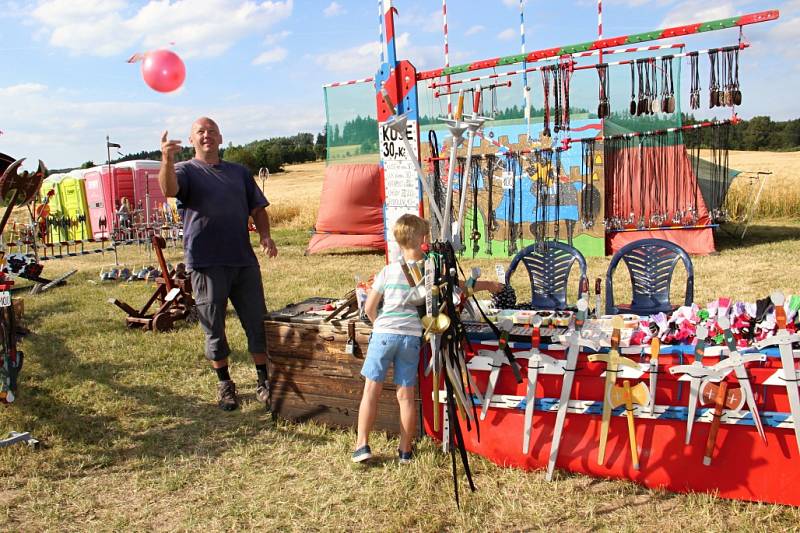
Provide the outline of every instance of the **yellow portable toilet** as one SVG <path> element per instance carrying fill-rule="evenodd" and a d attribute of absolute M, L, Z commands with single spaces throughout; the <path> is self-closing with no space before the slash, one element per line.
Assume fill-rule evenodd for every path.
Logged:
<path fill-rule="evenodd" d="M 49 215 L 47 220 L 48 236 L 50 242 L 58 242 L 67 240 L 67 235 L 56 221 L 61 218 L 62 214 L 61 196 L 59 184 L 67 176 L 64 174 L 56 174 L 48 177 L 43 183 L 40 190 L 41 192 L 40 204 L 48 203 L 49 209 Z M 51 190 L 55 193 L 50 194 Z"/>
<path fill-rule="evenodd" d="M 58 185 L 60 196 L 60 203 L 62 215 L 66 216 L 70 222 L 69 227 L 66 232 L 67 236 L 67 240 L 83 240 L 91 238 L 92 234 L 88 214 L 88 205 L 86 197 L 85 184 L 85 180 L 69 176 L 65 176 Z"/>

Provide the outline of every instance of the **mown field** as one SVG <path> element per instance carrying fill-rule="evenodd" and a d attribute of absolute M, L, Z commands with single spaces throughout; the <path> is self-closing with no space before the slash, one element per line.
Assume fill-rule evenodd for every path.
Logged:
<path fill-rule="evenodd" d="M 202 354 L 202 334 L 197 326 L 182 326 L 174 332 L 159 335 L 126 329 L 121 312 L 106 302 L 112 296 L 140 306 L 154 288 L 144 283 L 99 282 L 98 272 L 114 262 L 113 254 L 47 263 L 44 275 L 54 276 L 71 268 L 80 268 L 68 285 L 34 297 L 24 293 L 27 326 L 34 332 L 22 344 L 26 356 L 17 403 L 0 410 L 0 431 L 29 430 L 44 444 L 38 451 L 21 445 L 0 450 L 0 528 L 5 531 L 135 530 L 408 531 L 590 530 L 595 529 L 650 530 L 657 527 L 697 531 L 768 531 L 796 529 L 800 524 L 800 510 L 786 507 L 719 500 L 709 495 L 683 495 L 645 489 L 632 483 L 594 479 L 560 472 L 553 484 L 545 482 L 543 473 L 503 468 L 471 455 L 478 492 L 463 493 L 460 511 L 453 502 L 449 460 L 427 438 L 419 441 L 417 459 L 406 468 L 393 461 L 396 442 L 379 434 L 372 444 L 380 459 L 367 468 L 352 465 L 349 457 L 355 432 L 331 429 L 312 423 L 296 425 L 271 419 L 254 399 L 255 373 L 245 351 L 245 339 L 233 313 L 228 316 L 229 339 L 234 349 L 231 368 L 244 402 L 240 412 L 220 412 L 214 404 L 215 378 Z M 353 285 L 353 276 L 373 273 L 384 263 L 381 255 L 359 252 L 303 256 L 319 199 L 322 165 L 297 165 L 271 177 L 266 186 L 276 224 L 274 234 L 281 251 L 278 259 L 261 261 L 268 306 L 273 309 L 313 296 L 341 296 Z M 800 221 L 786 218 L 755 221 L 743 242 L 738 237 L 741 227 L 729 227 L 718 233 L 718 255 L 694 258 L 697 302 L 727 295 L 744 300 L 762 297 L 774 288 L 797 294 L 800 284 L 796 258 L 800 243 Z M 120 251 L 120 261 L 130 265 L 153 262 L 144 248 L 131 247 Z M 605 272 L 608 258 L 591 258 L 588 271 L 593 278 Z M 463 261 L 491 271 L 496 261 Z M 181 250 L 170 248 L 167 257 L 178 262 Z"/>

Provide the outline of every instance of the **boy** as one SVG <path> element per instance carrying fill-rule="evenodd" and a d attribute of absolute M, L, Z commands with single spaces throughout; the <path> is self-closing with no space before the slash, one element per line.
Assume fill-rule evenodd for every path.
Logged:
<path fill-rule="evenodd" d="M 364 462 L 372 457 L 368 441 L 377 411 L 377 406 L 386 374 L 390 365 L 394 365 L 394 382 L 397 386 L 397 396 L 400 412 L 400 440 L 398 450 L 399 463 L 403 464 L 410 463 L 412 456 L 412 446 L 417 424 L 414 393 L 423 330 L 414 299 L 404 302 L 411 287 L 401 267 L 400 261 L 396 261 L 384 267 L 375 278 L 365 304 L 365 311 L 374 326 L 361 374 L 366 378 L 364 390 L 359 410 L 358 429 L 356 448 L 352 455 L 352 462 Z M 431 224 L 417 216 L 406 213 L 398 219 L 392 231 L 402 253 L 401 261 L 412 263 L 423 259 L 422 245 L 427 239 Z M 502 283 L 478 281 L 475 290 L 485 289 L 497 293 L 502 287 Z M 383 297 L 383 309 L 378 316 L 378 306 Z"/>
<path fill-rule="evenodd" d="M 402 304 L 411 288 L 401 268 L 400 262 L 396 261 L 385 266 L 375 278 L 365 304 L 365 311 L 374 326 L 361 374 L 366 378 L 364 390 L 359 410 L 358 433 L 355 452 L 351 455 L 353 462 L 363 462 L 372 457 L 368 439 L 377 411 L 377 406 L 385 377 L 390 365 L 394 365 L 394 382 L 397 386 L 396 393 L 400 411 L 400 439 L 398 453 L 400 463 L 408 463 L 411 459 L 411 447 L 416 427 L 416 414 L 414 393 L 417 377 L 417 370 L 423 330 L 415 303 Z M 402 253 L 401 260 L 410 263 L 423 259 L 422 245 L 426 240 L 430 230 L 430 224 L 418 216 L 406 214 L 399 218 L 393 228 L 393 233 Z M 378 317 L 378 307 L 382 297 L 384 302 L 382 312 Z"/>

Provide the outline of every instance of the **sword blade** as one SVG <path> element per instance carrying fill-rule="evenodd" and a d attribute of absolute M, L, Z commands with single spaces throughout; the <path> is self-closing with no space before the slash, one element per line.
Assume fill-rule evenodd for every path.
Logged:
<path fill-rule="evenodd" d="M 699 393 L 700 378 L 696 378 L 692 377 L 690 383 L 690 390 L 687 419 L 687 430 L 685 444 L 689 446 L 696 411 L 697 401 Z"/>
<path fill-rule="evenodd" d="M 650 385 L 650 394 L 648 406 L 649 413 L 652 415 L 654 414 L 655 402 L 656 389 L 658 370 L 658 363 L 651 361 L 649 381 Z"/>
<path fill-rule="evenodd" d="M 532 419 L 535 406 L 535 393 L 538 374 L 539 361 L 531 357 L 528 363 L 528 385 L 526 397 L 526 403 L 524 423 L 523 453 L 529 453 L 530 445 L 530 438 L 532 426 Z"/>
<path fill-rule="evenodd" d="M 599 447 L 597 461 L 598 465 L 603 465 L 606 446 L 610 422 L 611 412 L 612 411 L 610 394 L 613 387 L 616 376 L 616 372 L 612 372 L 607 365 L 603 399 L 603 406 L 600 433 Z"/>
<path fill-rule="evenodd" d="M 758 432 L 763 441 L 766 442 L 766 438 L 761 420 L 759 414 L 746 369 L 743 365 L 737 365 L 734 369 L 735 374 L 745 395 L 745 399 L 752 416 Z"/>
<path fill-rule="evenodd" d="M 779 350 L 783 371 L 783 376 L 789 400 L 795 435 L 799 451 L 800 449 L 800 392 L 798 389 L 797 375 L 793 353 L 791 344 L 780 344 Z"/>
<path fill-rule="evenodd" d="M 558 454 L 562 432 L 572 388 L 577 361 L 578 354 L 580 350 L 579 340 L 578 336 L 570 339 L 570 344 L 567 355 L 564 374 L 555 424 L 547 470 L 546 479 L 551 482 Z M 573 335 L 579 335 L 579 332 L 574 332 Z"/>
<path fill-rule="evenodd" d="M 480 420 L 484 420 L 488 411 L 489 406 L 499 374 L 500 368 L 502 367 L 502 363 L 501 359 L 502 355 L 495 352 L 493 356 L 492 361 L 490 364 L 492 368 L 484 395 L 480 417 Z"/>

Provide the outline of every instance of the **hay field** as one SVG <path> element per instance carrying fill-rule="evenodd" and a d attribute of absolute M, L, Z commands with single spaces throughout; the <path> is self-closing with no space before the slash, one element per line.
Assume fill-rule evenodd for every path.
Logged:
<path fill-rule="evenodd" d="M 742 220 L 746 215 L 756 195 L 761 184 L 760 180 L 766 179 L 766 184 L 753 214 L 755 219 L 774 218 L 783 218 L 800 219 L 800 152 L 731 151 L 729 157 L 730 167 L 743 172 L 733 180 L 725 205 L 736 220 Z M 755 179 L 757 172 L 771 172 L 771 175 L 761 176 Z M 707 152 L 701 156 L 707 158 Z"/>

